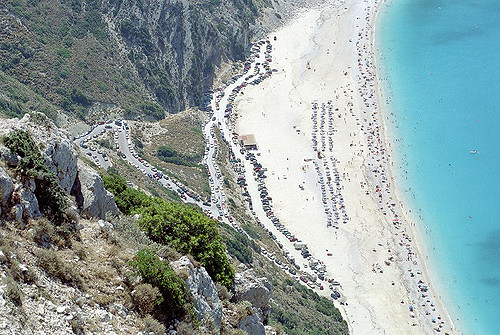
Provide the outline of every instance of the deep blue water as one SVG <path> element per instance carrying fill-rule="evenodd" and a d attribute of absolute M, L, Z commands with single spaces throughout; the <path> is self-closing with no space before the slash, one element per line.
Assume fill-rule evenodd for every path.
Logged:
<path fill-rule="evenodd" d="M 422 216 L 419 228 L 425 238 L 433 280 L 454 318 L 459 318 L 458 326 L 466 334 L 500 334 L 500 0 L 389 0 L 382 8 L 377 24 L 377 62 L 383 83 L 383 94 L 388 102 L 382 105 L 385 111 L 394 113 L 389 120 L 393 139 L 397 139 L 396 156 L 399 167 L 397 181 L 407 192 L 412 208 Z M 470 154 L 471 150 L 477 150 L 477 154 Z"/>

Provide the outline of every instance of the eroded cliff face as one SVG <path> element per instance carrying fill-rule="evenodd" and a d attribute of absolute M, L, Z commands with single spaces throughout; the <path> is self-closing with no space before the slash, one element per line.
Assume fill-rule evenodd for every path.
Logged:
<path fill-rule="evenodd" d="M 243 60 L 249 48 L 249 42 L 262 27 L 261 19 L 269 10 L 273 10 L 273 3 L 260 0 L 199 1 L 187 0 L 88 0 L 35 2 L 24 0 L 7 0 L 0 4 L 0 76 L 0 111 L 10 115 L 20 115 L 36 106 L 42 106 L 47 114 L 54 115 L 56 109 L 60 108 L 71 114 L 84 118 L 88 115 L 90 107 L 98 103 L 120 107 L 132 115 L 147 114 L 143 107 L 144 102 L 158 103 L 169 113 L 175 113 L 191 106 L 200 106 L 204 92 L 211 88 L 216 68 L 224 61 Z M 13 88 L 17 92 L 23 91 L 23 99 L 17 94 L 2 94 L 3 88 Z M 272 20 L 278 20 L 272 11 Z"/>
<path fill-rule="evenodd" d="M 103 11 L 108 23 L 109 29 L 115 32 L 114 36 L 129 59 L 135 66 L 141 79 L 162 105 L 170 111 L 176 112 L 184 109 L 188 106 L 199 105 L 202 100 L 203 93 L 211 87 L 215 68 L 224 60 L 244 60 L 245 50 L 249 50 L 249 41 L 253 33 L 253 25 L 259 13 L 253 0 L 207 1 L 196 2 L 192 1 L 150 0 L 142 1 L 122 0 L 103 2 Z"/>
<path fill-rule="evenodd" d="M 92 107 L 121 108 L 129 118 L 144 114 L 151 119 L 160 119 L 163 115 L 160 105 L 168 113 L 176 113 L 189 107 L 200 105 L 205 92 L 211 88 L 216 70 L 220 65 L 244 59 L 251 40 L 264 37 L 266 32 L 284 22 L 291 12 L 312 0 L 209 0 L 205 1 L 183 0 L 98 0 L 50 1 L 4 0 L 0 4 L 0 112 L 12 116 L 19 116 L 32 110 L 42 111 L 54 119 L 58 109 L 62 109 L 68 114 L 89 121 Z"/>

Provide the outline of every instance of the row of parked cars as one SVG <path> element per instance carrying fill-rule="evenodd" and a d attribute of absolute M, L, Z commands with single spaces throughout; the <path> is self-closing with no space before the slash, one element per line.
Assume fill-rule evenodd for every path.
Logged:
<path fill-rule="evenodd" d="M 78 136 L 74 139 L 82 149 L 84 149 L 86 154 L 92 158 L 94 162 L 98 167 L 102 167 L 100 157 L 102 157 L 103 162 L 108 162 L 109 160 L 105 152 L 97 148 L 97 144 L 93 143 L 93 140 L 97 140 L 100 137 L 105 134 L 106 130 L 104 127 L 99 131 L 94 130 L 101 125 L 98 124 L 93 126 L 85 133 Z M 100 123 L 104 125 L 104 122 Z"/>
<path fill-rule="evenodd" d="M 266 169 L 259 163 L 255 154 L 242 148 L 239 150 L 252 165 L 253 173 L 257 182 L 261 204 L 267 216 L 275 226 L 277 230 L 285 236 L 292 242 L 296 242 L 297 238 L 286 228 L 274 214 L 272 206 L 272 201 L 264 181 L 266 177 Z M 308 285 L 314 288 L 325 289 L 322 285 L 316 282 L 316 278 L 324 278 L 323 268 L 319 269 L 311 267 L 312 270 L 320 272 L 316 275 L 305 272 L 301 272 L 299 265 L 295 263 L 294 257 L 284 250 L 283 254 L 293 266 L 289 266 L 281 261 L 279 257 L 269 253 L 265 249 L 261 249 L 261 253 L 271 259 L 284 270 L 288 272 L 298 280 L 303 276 L 308 276 Z M 244 165 L 235 156 L 230 149 L 229 159 L 238 175 L 236 183 L 242 188 L 242 194 L 248 202 L 251 211 L 258 225 L 265 229 L 273 240 L 275 240 L 279 248 L 283 249 L 283 245 L 278 241 L 276 236 L 261 223 L 254 210 L 251 198 L 247 188 L 247 183 Z M 266 72 L 253 81 L 252 84 L 257 84 L 272 73 L 268 66 L 271 60 L 270 53 L 272 48 L 269 42 L 260 41 L 258 45 L 253 48 L 254 57 L 259 57 L 260 46 L 266 44 L 265 62 L 262 64 Z M 234 101 L 237 95 L 255 75 L 260 73 L 261 67 L 257 66 L 254 74 L 246 76 L 244 82 L 233 89 L 228 98 L 228 104 L 224 106 L 225 116 L 229 116 L 233 109 Z M 216 158 L 217 143 L 214 137 L 213 128 L 210 128 L 210 136 L 214 139 L 207 144 L 207 149 L 206 154 L 210 153 L 209 149 L 213 148 L 212 158 Z M 212 192 L 212 197 L 222 191 L 214 182 L 215 178 L 220 179 L 220 175 L 212 176 L 208 171 L 208 176 L 211 184 Z M 225 94 L 223 87 L 217 89 L 215 94 L 211 95 L 216 99 L 216 107 Z M 311 255 L 305 246 L 301 251 L 304 258 L 312 259 Z M 228 81 L 227 85 L 233 84 L 241 77 L 237 76 Z M 250 61 L 244 64 L 247 72 L 251 67 Z M 233 133 L 233 143 L 237 142 L 238 134 Z M 221 202 L 217 202 L 217 209 L 222 210 Z M 213 116 L 212 122 L 216 121 L 215 115 Z M 314 276 L 314 280 L 311 280 L 310 276 Z"/>
<path fill-rule="evenodd" d="M 324 285 L 316 280 L 326 280 L 326 267 L 315 259 L 312 256 L 305 243 L 300 242 L 280 221 L 278 217 L 274 214 L 272 206 L 272 199 L 269 195 L 267 188 L 264 182 L 266 169 L 259 163 L 255 154 L 245 149 L 241 149 L 245 155 L 245 159 L 249 160 L 252 164 L 255 177 L 263 209 L 270 220 L 279 232 L 283 234 L 291 242 L 295 242 L 294 245 L 300 251 L 303 258 L 309 260 L 311 272 L 301 271 L 301 267 L 297 264 L 295 259 L 288 251 L 283 251 L 283 256 L 294 266 L 287 266 L 272 255 L 267 255 L 272 260 L 286 271 L 287 271 L 298 280 L 302 280 L 305 284 L 314 289 L 324 290 Z M 270 237 L 275 240 L 278 246 L 283 250 L 283 245 L 277 239 L 275 235 L 262 224 L 253 209 L 250 196 L 247 189 L 247 181 L 244 174 L 240 173 L 237 179 L 237 183 L 242 189 L 242 195 L 247 199 L 251 211 L 258 225 L 267 230 Z M 233 156 L 233 166 L 235 170 L 241 172 L 242 169 L 241 164 Z M 262 250 L 262 254 L 266 254 L 266 250 Z"/>

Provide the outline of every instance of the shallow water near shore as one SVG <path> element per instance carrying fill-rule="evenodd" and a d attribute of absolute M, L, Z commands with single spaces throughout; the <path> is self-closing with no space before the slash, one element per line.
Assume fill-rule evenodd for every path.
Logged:
<path fill-rule="evenodd" d="M 500 307 L 500 40 L 500 2 L 496 0 L 467 1 L 391 0 L 382 6 L 376 29 L 377 64 L 382 85 L 382 107 L 386 113 L 395 152 L 394 163 L 398 165 L 397 182 L 410 200 L 414 215 L 422 218 L 419 228 L 428 252 L 431 275 L 452 317 L 462 331 L 468 334 L 500 334 L 500 319 L 497 312 Z"/>

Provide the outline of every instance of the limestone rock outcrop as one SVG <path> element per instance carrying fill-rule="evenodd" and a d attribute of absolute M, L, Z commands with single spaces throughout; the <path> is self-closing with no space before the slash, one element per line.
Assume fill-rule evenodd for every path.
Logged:
<path fill-rule="evenodd" d="M 1 166 L 0 168 L 0 205 L 5 206 L 8 202 L 11 196 L 14 189 L 14 186 L 11 178 L 7 173 Z"/>
<path fill-rule="evenodd" d="M 247 270 L 236 274 L 234 282 L 234 294 L 233 299 L 235 302 L 246 301 L 250 302 L 256 311 L 256 316 L 266 325 L 270 310 L 269 302 L 271 295 L 271 286 L 266 278 L 258 278 L 252 269 Z"/>
<path fill-rule="evenodd" d="M 0 215 L 2 214 L 3 210 L 5 210 L 6 209 L 10 198 L 13 192 L 14 188 L 13 182 L 12 181 L 10 177 L 5 170 L 1 167 L 0 168 Z"/>
<path fill-rule="evenodd" d="M 36 199 L 35 193 L 36 185 L 34 180 L 26 180 L 23 184 L 19 185 L 16 191 L 20 194 L 20 202 L 23 207 L 23 218 L 31 218 L 40 217 L 41 215 L 37 198 Z"/>
<path fill-rule="evenodd" d="M 17 165 L 19 160 L 18 156 L 13 153 L 6 147 L 2 145 L 0 145 L 0 159 L 6 163 L 8 165 L 6 166 L 14 167 Z"/>
<path fill-rule="evenodd" d="M 77 166 L 77 156 L 72 147 L 72 143 L 66 139 L 59 140 L 53 139 L 47 143 L 48 145 L 43 153 L 46 159 L 46 164 L 57 179 L 59 184 L 65 192 L 69 194 L 76 179 L 78 169 Z"/>
<path fill-rule="evenodd" d="M 222 313 L 222 305 L 218 296 L 218 293 L 214 283 L 204 267 L 195 267 L 194 265 L 187 256 L 183 256 L 177 261 L 170 264 L 179 275 L 186 280 L 187 286 L 193 298 L 193 303 L 195 311 L 200 321 L 204 320 L 205 321 L 212 322 L 215 328 L 219 329 L 221 325 Z"/>
<path fill-rule="evenodd" d="M 83 202 L 78 204 L 81 208 L 82 215 L 86 215 L 92 217 L 97 217 L 102 219 L 106 219 L 106 212 L 114 215 L 118 215 L 119 211 L 117 207 L 112 194 L 104 188 L 104 184 L 99 174 L 94 170 L 82 164 L 79 168 L 76 183 L 79 183 L 82 201 Z"/>
<path fill-rule="evenodd" d="M 70 136 L 66 131 L 56 127 L 54 123 L 42 113 L 33 112 L 24 115 L 22 119 L 0 119 L 0 136 L 7 135 L 13 130 L 20 129 L 30 133 L 45 158 L 45 163 L 53 174 L 64 192 L 74 196 L 81 214 L 104 219 L 108 212 L 114 215 L 119 213 L 112 194 L 105 190 L 103 182 L 99 174 L 94 170 L 79 161 Z M 4 208 L 3 214 L 9 212 L 17 221 L 41 216 L 35 191 L 37 186 L 34 180 L 17 181 L 18 186 L 15 191 L 19 199 L 15 202 L 10 204 L 11 209 Z M 0 172 L 0 204 L 5 207 L 14 189 L 14 183 L 3 168 Z M 15 168 L 20 158 L 4 146 L 0 145 L 0 158 L 7 167 Z"/>
<path fill-rule="evenodd" d="M 266 334 L 264 325 L 263 324 L 261 320 L 257 314 L 255 310 L 257 309 L 253 308 L 250 312 L 249 310 L 249 315 L 246 316 L 240 320 L 238 324 L 238 328 L 246 332 L 250 335 L 264 335 Z"/>

